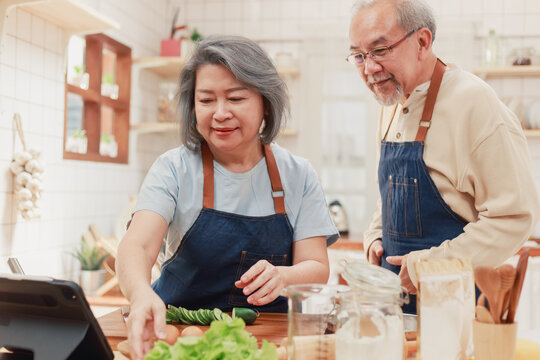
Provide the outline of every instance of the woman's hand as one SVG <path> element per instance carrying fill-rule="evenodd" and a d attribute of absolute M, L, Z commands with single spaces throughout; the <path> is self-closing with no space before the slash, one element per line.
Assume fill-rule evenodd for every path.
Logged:
<path fill-rule="evenodd" d="M 240 280 L 235 282 L 235 286 L 242 289 L 244 294 L 248 296 L 247 301 L 250 304 L 260 306 L 268 304 L 277 298 L 280 294 L 283 288 L 286 286 L 285 281 L 279 268 L 273 265 L 266 260 L 260 260 L 241 276 Z"/>
<path fill-rule="evenodd" d="M 163 339 L 166 337 L 165 327 L 166 325 L 166 318 L 165 320 L 166 309 L 164 304 L 160 297 L 150 288 L 149 290 L 137 295 L 132 302 L 130 312 L 127 323 L 131 357 L 133 359 L 142 359 L 144 355 L 152 349 L 154 342 L 156 338 Z"/>

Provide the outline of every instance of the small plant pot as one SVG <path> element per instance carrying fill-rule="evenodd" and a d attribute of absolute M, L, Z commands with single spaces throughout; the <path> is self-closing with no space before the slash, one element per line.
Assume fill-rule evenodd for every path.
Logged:
<path fill-rule="evenodd" d="M 103 96 L 107 96 L 111 98 L 112 99 L 118 99 L 119 86 L 116 84 L 102 83 L 101 86 L 101 93 Z"/>
<path fill-rule="evenodd" d="M 110 142 L 101 141 L 100 144 L 99 151 L 101 156 L 117 157 L 118 153 L 118 145 L 114 138 L 109 141 Z"/>
<path fill-rule="evenodd" d="M 72 85 L 80 87 L 81 89 L 88 90 L 89 86 L 89 74 L 85 72 L 85 73 L 73 75 L 71 79 L 70 78 L 68 82 Z"/>
<path fill-rule="evenodd" d="M 86 154 L 87 150 L 87 139 L 86 137 L 82 138 L 75 138 L 71 136 L 67 138 L 66 143 L 66 151 L 68 152 Z"/>
<path fill-rule="evenodd" d="M 181 50 L 180 54 L 183 58 L 187 58 L 191 56 L 193 53 L 196 47 L 196 43 L 193 41 L 188 39 L 184 39 L 181 44 Z"/>
<path fill-rule="evenodd" d="M 98 270 L 81 270 L 79 282 L 82 289 L 87 296 L 93 296 L 97 294 L 97 290 L 104 284 L 106 271 L 103 269 Z"/>

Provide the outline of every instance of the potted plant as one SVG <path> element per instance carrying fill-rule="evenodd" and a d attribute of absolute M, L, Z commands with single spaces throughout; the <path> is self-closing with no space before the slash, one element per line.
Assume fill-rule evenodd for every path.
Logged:
<path fill-rule="evenodd" d="M 89 86 L 89 75 L 86 71 L 85 73 L 85 68 L 84 64 L 80 65 L 77 65 L 73 66 L 73 70 L 74 74 L 72 73 L 71 77 L 68 82 L 73 85 L 76 86 L 80 87 L 81 89 L 88 90 Z"/>
<path fill-rule="evenodd" d="M 118 84 L 115 83 L 114 74 L 110 73 L 105 73 L 102 77 L 101 89 L 101 93 L 103 96 L 107 96 L 111 98 L 112 99 L 118 99 L 118 93 L 119 89 Z"/>
<path fill-rule="evenodd" d="M 83 129 L 77 129 L 71 133 L 68 137 L 66 141 L 66 151 L 74 153 L 78 153 L 85 154 L 87 151 L 87 142 L 88 142 L 85 130 Z"/>
<path fill-rule="evenodd" d="M 194 28 L 190 35 L 187 37 L 182 39 L 181 48 L 181 56 L 185 58 L 190 57 L 193 52 L 197 42 L 202 41 L 203 37 L 199 31 L 195 28 Z"/>
<path fill-rule="evenodd" d="M 81 244 L 81 248 L 72 253 L 73 256 L 79 260 L 81 267 L 80 279 L 79 280 L 81 287 L 86 295 L 95 295 L 100 286 L 104 283 L 106 271 L 100 267 L 108 256 L 108 254 L 101 255 L 98 247 L 89 244 L 82 238 Z"/>
<path fill-rule="evenodd" d="M 106 156 L 112 157 L 116 157 L 118 153 L 118 145 L 113 134 L 101 133 L 99 151 L 101 155 Z"/>

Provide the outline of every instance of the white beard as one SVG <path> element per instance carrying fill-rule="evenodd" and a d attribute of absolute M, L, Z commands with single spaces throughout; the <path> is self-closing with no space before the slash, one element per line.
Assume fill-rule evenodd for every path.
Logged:
<path fill-rule="evenodd" d="M 394 84 L 394 90 L 391 95 L 387 96 L 383 96 L 374 92 L 373 93 L 376 99 L 380 104 L 384 106 L 388 106 L 393 105 L 399 102 L 404 96 L 404 92 L 402 87 L 393 78 L 392 80 Z"/>

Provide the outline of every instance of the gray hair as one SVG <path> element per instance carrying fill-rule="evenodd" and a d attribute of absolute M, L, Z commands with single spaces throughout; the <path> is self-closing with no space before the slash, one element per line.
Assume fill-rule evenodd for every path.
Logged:
<path fill-rule="evenodd" d="M 253 41 L 241 36 L 211 36 L 200 42 L 191 57 L 182 69 L 179 80 L 178 103 L 183 143 L 192 150 L 203 138 L 197 130 L 194 95 L 196 80 L 196 74 L 199 67 L 205 64 L 216 64 L 225 66 L 241 82 L 250 88 L 259 92 L 263 99 L 265 115 L 264 122 L 264 127 L 260 135 L 261 143 L 268 144 L 277 136 L 282 125 L 287 119 L 290 113 L 290 107 L 286 84 L 280 77 L 273 63 L 263 49 Z"/>
<path fill-rule="evenodd" d="M 357 0 L 353 6 L 353 16 L 361 9 L 375 4 L 385 2 L 393 4 L 396 7 L 398 24 L 404 29 L 406 33 L 423 28 L 428 28 L 432 34 L 432 44 L 435 38 L 436 28 L 435 18 L 431 8 L 427 3 L 422 0 Z"/>

